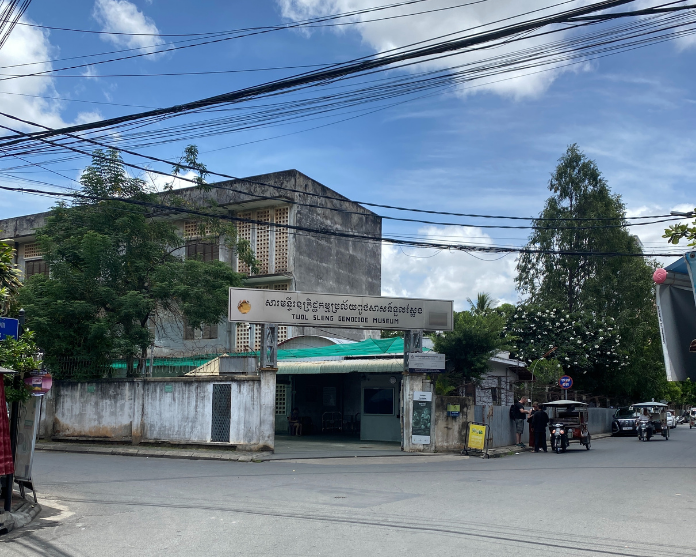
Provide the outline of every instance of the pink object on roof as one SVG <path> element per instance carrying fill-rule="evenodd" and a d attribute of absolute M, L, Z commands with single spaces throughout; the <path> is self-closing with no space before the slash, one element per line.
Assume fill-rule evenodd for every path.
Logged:
<path fill-rule="evenodd" d="M 666 279 L 668 274 L 666 270 L 662 268 L 659 268 L 654 272 L 653 277 L 654 282 L 658 284 L 662 284 Z"/>

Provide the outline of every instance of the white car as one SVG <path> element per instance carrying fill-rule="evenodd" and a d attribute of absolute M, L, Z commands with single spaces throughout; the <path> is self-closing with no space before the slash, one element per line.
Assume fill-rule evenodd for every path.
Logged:
<path fill-rule="evenodd" d="M 667 424 L 669 428 L 675 428 L 677 425 L 677 419 L 674 413 L 668 410 L 667 415 Z"/>

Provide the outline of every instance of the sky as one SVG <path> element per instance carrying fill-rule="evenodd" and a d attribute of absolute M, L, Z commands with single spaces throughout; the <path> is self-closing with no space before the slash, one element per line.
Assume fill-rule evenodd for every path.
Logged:
<path fill-rule="evenodd" d="M 251 176 L 295 168 L 343 195 L 355 200 L 433 210 L 492 215 L 537 216 L 549 194 L 549 177 L 568 145 L 576 143 L 599 167 L 613 192 L 621 195 L 630 216 L 665 214 L 672 210 L 687 211 L 695 207 L 695 35 L 544 72 L 515 74 L 468 84 L 389 107 L 380 104 L 371 114 L 331 114 L 305 121 L 196 139 L 202 161 L 211 169 L 236 176 Z M 399 46 L 518 15 L 522 3 L 509 0 L 426 0 L 407 6 L 353 17 L 349 25 L 284 30 L 157 54 L 183 38 L 87 33 L 47 29 L 33 25 L 117 33 L 183 34 L 275 25 L 388 3 L 384 0 L 72 0 L 68 2 L 34 0 L 0 51 L 0 111 L 51 127 L 92 121 L 206 97 L 298 73 L 305 69 L 238 71 L 332 63 L 380 53 Z M 383 244 L 382 285 L 383 295 L 453 299 L 459 311 L 481 291 L 504 303 L 519 300 L 514 287 L 516 256 L 395 247 Z M 471 218 L 458 221 L 475 225 L 471 227 L 383 222 L 384 236 L 411 235 L 471 244 L 524 245 L 529 230 L 482 228 L 493 221 Z M 82 157 L 47 166 L 52 172 L 6 157 L 0 164 L 0 185 L 52 188 L 29 180 L 73 188 L 89 158 Z M 4 192 L 0 194 L 0 218 L 46 211 L 54 202 L 51 198 Z M 669 249 L 662 236 L 664 224 L 632 227 L 648 250 Z M 183 140 L 140 150 L 170 160 L 178 157 L 190 141 Z M 102 58 L 85 55 L 135 48 L 114 57 L 140 53 L 156 54 L 96 65 L 84 65 Z M 454 64 L 452 58 L 395 71 L 403 73 L 439 69 Z M 408 17 L 367 22 L 382 15 L 408 14 L 437 8 L 449 9 Z M 544 12 L 553 1 L 527 0 L 524 9 Z M 484 54 L 474 53 L 455 57 L 460 64 L 476 63 Z M 229 72 L 204 75 L 144 75 L 204 71 Z M 79 66 L 49 75 L 13 76 Z M 547 39 L 529 37 L 523 45 L 531 48 Z M 640 0 L 629 5 L 636 9 L 659 3 Z M 0 124 L 17 128 L 17 123 L 0 117 Z M 499 49 L 505 53 L 520 48 L 520 44 Z M 579 6 L 589 2 L 571 1 L 564 6 Z M 431 220 L 449 222 L 453 218 L 439 217 Z"/>

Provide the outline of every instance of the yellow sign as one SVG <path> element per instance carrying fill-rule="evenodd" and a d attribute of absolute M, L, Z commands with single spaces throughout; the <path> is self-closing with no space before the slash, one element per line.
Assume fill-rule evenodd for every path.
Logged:
<path fill-rule="evenodd" d="M 486 434 L 486 426 L 478 425 L 474 424 L 470 424 L 469 428 L 468 447 L 472 449 L 484 450 Z"/>

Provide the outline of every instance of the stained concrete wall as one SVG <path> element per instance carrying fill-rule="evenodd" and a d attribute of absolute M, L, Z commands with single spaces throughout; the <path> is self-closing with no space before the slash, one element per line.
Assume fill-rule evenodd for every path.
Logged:
<path fill-rule="evenodd" d="M 469 421 L 473 420 L 470 415 L 473 410 L 472 399 L 468 397 L 450 396 L 434 396 L 434 415 L 432 419 L 434 423 L 435 451 L 439 452 L 448 451 L 458 451 L 462 449 L 466 440 L 466 434 Z M 459 417 L 447 417 L 447 405 L 460 405 L 460 413 Z"/>
<path fill-rule="evenodd" d="M 214 384 L 231 384 L 230 442 L 215 442 L 250 450 L 273 449 L 274 433 L 275 372 L 262 371 L 259 375 L 193 378 L 119 379 L 77 383 L 73 382 L 57 381 L 47 396 L 43 398 L 40 437 L 56 439 L 126 441 L 136 444 L 143 442 L 156 442 L 206 444 L 211 443 L 212 395 Z"/>

